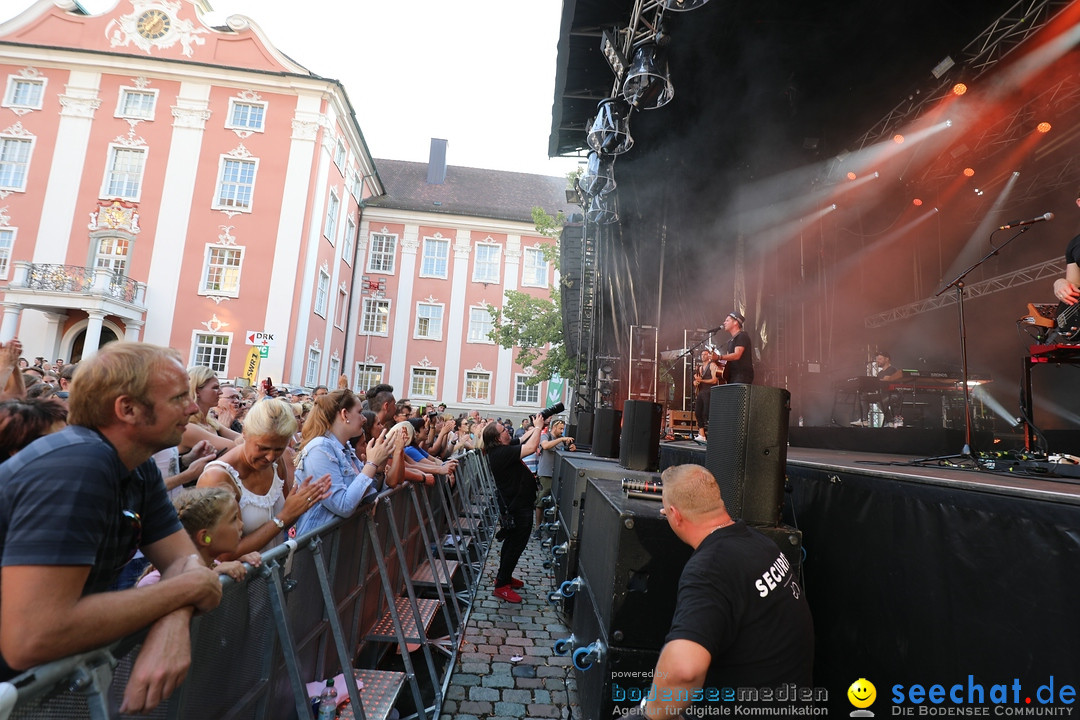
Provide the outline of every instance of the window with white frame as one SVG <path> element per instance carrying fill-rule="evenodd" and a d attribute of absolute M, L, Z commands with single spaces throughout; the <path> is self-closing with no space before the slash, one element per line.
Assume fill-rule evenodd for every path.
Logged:
<path fill-rule="evenodd" d="M 487 307 L 470 307 L 468 336 L 467 341 L 473 343 L 493 343 L 493 341 L 489 336 L 494 327 L 494 323 L 493 318 Z"/>
<path fill-rule="evenodd" d="M 321 359 L 321 351 L 313 347 L 309 347 L 305 372 L 304 384 L 309 387 L 319 384 L 319 367 Z"/>
<path fill-rule="evenodd" d="M 259 102 L 243 101 L 236 99 L 230 99 L 229 115 L 225 127 L 229 129 L 235 129 L 253 132 L 263 132 L 265 128 L 265 122 L 267 102 Z"/>
<path fill-rule="evenodd" d="M 340 375 L 340 359 L 337 357 L 330 357 L 327 380 L 328 384 L 335 383 Z"/>
<path fill-rule="evenodd" d="M 344 329 L 348 311 L 348 291 L 344 288 L 339 287 L 338 294 L 338 302 L 336 308 L 335 328 Z"/>
<path fill-rule="evenodd" d="M 222 156 L 220 163 L 217 188 L 213 205 L 213 209 L 221 209 L 243 211 L 252 211 L 253 191 L 258 161 L 251 159 L 234 158 Z"/>
<path fill-rule="evenodd" d="M 156 102 L 158 90 L 151 90 L 121 87 L 115 116 L 122 118 L 153 121 L 155 115 Z"/>
<path fill-rule="evenodd" d="M 388 322 L 390 311 L 390 299 L 364 297 L 364 310 L 359 334 L 377 335 L 388 336 Z"/>
<path fill-rule="evenodd" d="M 16 232 L 16 228 L 4 227 L 0 229 L 0 279 L 7 279 L 10 265 L 10 259 Z"/>
<path fill-rule="evenodd" d="M 194 334 L 191 366 L 204 366 L 209 368 L 219 375 L 227 375 L 229 354 L 231 339 L 231 334 L 227 333 L 198 333 Z"/>
<path fill-rule="evenodd" d="M 540 384 L 530 385 L 526 384 L 531 376 L 519 374 L 515 376 L 515 382 L 514 405 L 526 405 L 539 406 L 540 402 Z"/>
<path fill-rule="evenodd" d="M 25 190 L 27 180 L 28 168 L 33 143 L 32 139 L 5 137 L 0 137 L 0 189 L 11 190 Z"/>
<path fill-rule="evenodd" d="M 489 400 L 491 377 L 491 372 L 472 370 L 465 373 L 465 383 L 463 401 L 475 401 L 486 402 Z"/>
<path fill-rule="evenodd" d="M 7 107 L 40 110 L 43 105 L 44 90 L 46 82 L 45 78 L 30 78 L 12 75 L 8 77 L 7 90 L 4 97 L 3 107 Z"/>
<path fill-rule="evenodd" d="M 397 236 L 392 234 L 375 233 L 371 235 L 370 251 L 368 261 L 367 272 L 375 272 L 389 274 L 394 272 L 395 249 Z"/>
<path fill-rule="evenodd" d="M 474 282 L 498 284 L 500 275 L 500 246 L 495 244 L 477 243 L 475 250 L 475 260 L 473 278 Z"/>
<path fill-rule="evenodd" d="M 336 191 L 331 188 L 327 205 L 327 212 L 324 225 L 324 235 L 329 241 L 331 245 L 334 245 L 336 238 L 335 239 L 337 216 L 340 206 L 340 202 Z"/>
<path fill-rule="evenodd" d="M 423 253 L 420 272 L 421 277 L 447 278 L 448 273 L 449 240 L 437 238 L 424 238 L 423 245 Z"/>
<path fill-rule="evenodd" d="M 343 174 L 345 171 L 345 164 L 347 157 L 347 150 L 343 139 L 338 138 L 336 143 L 334 160 L 335 164 Z"/>
<path fill-rule="evenodd" d="M 108 270 L 119 275 L 125 274 L 129 251 L 130 243 L 128 238 L 117 236 L 106 236 L 98 240 L 94 262 L 94 268 Z"/>
<path fill-rule="evenodd" d="M 443 305 L 438 304 L 419 302 L 417 306 L 417 316 L 414 337 L 418 339 L 442 340 L 442 332 Z"/>
<path fill-rule="evenodd" d="M 324 318 L 326 317 L 328 304 L 330 277 L 326 270 L 320 269 L 316 288 L 315 309 L 315 313 Z"/>
<path fill-rule="evenodd" d="M 142 180 L 146 157 L 146 148 L 138 148 L 110 146 L 106 175 L 102 194 L 103 198 L 118 198 L 132 200 L 139 200 Z"/>
<path fill-rule="evenodd" d="M 207 244 L 202 279 L 199 294 L 206 295 L 218 295 L 236 298 L 239 294 L 239 283 L 244 252 L 244 247 L 215 245 Z"/>
<path fill-rule="evenodd" d="M 353 250 L 357 231 L 356 224 L 351 215 L 346 218 L 345 232 L 342 242 L 342 251 L 341 256 L 343 261 L 350 266 L 353 264 Z"/>
<path fill-rule="evenodd" d="M 548 264 L 542 248 L 524 248 L 523 256 L 522 286 L 544 288 L 548 286 Z"/>
<path fill-rule="evenodd" d="M 419 368 L 415 367 L 411 369 L 409 398 L 422 399 L 435 399 L 437 396 L 437 383 L 438 371 L 434 368 Z"/>
<path fill-rule="evenodd" d="M 356 392 L 365 392 L 376 385 L 382 383 L 384 365 L 378 364 L 360 363 L 358 362 L 355 369 L 353 387 Z"/>

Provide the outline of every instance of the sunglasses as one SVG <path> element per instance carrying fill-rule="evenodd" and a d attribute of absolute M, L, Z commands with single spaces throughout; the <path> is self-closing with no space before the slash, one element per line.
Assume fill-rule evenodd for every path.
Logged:
<path fill-rule="evenodd" d="M 140 515 L 134 511 L 125 509 L 121 513 L 124 518 L 127 519 L 134 533 L 134 541 L 125 560 L 120 564 L 120 569 L 133 559 L 141 546 L 143 525 Z"/>

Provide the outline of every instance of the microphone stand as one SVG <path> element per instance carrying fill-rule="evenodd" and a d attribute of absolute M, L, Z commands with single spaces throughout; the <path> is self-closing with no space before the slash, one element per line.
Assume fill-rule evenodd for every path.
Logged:
<path fill-rule="evenodd" d="M 696 361 L 694 357 L 695 351 L 699 348 L 705 345 L 714 334 L 723 328 L 723 324 L 715 328 L 705 331 L 700 341 L 684 349 L 682 353 L 675 358 L 673 363 L 689 356 L 692 366 L 696 373 Z M 696 412 L 696 405 L 698 393 L 700 392 L 698 387 L 694 384 L 694 402 L 691 412 Z M 685 385 L 682 390 L 685 394 Z"/>
<path fill-rule="evenodd" d="M 964 313 L 964 278 L 975 269 L 980 266 L 1021 235 L 1029 230 L 1030 225 L 1025 225 L 999 247 L 992 247 L 988 253 L 965 270 L 936 293 L 936 298 L 955 286 L 957 297 L 961 361 L 961 371 L 964 395 L 965 440 L 960 454 L 925 458 L 913 461 L 912 464 L 959 459 L 970 461 L 977 470 L 979 466 L 974 454 L 973 446 L 974 435 L 972 427 L 972 418 L 966 340 L 966 331 Z"/>

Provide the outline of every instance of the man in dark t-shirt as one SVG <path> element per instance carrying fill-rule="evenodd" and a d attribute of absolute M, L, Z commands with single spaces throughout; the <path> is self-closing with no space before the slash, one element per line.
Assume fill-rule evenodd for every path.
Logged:
<path fill-rule="evenodd" d="M 727 383 L 738 383 L 751 384 L 754 378 L 753 357 L 751 340 L 749 334 L 744 330 L 745 316 L 733 310 L 725 319 L 721 327 L 732 335 L 727 343 L 726 351 L 718 355 L 718 361 L 725 363 L 724 376 Z"/>
<path fill-rule="evenodd" d="M 691 705 L 706 706 L 724 701 L 724 689 L 753 688 L 776 688 L 794 683 L 798 688 L 812 688 L 813 628 L 810 611 L 791 564 L 773 541 L 728 514 L 714 476 L 701 465 L 682 465 L 669 468 L 663 472 L 663 512 L 676 536 L 695 549 L 681 573 L 674 616 L 653 676 L 654 684 L 642 709 L 648 717 L 674 717 Z"/>

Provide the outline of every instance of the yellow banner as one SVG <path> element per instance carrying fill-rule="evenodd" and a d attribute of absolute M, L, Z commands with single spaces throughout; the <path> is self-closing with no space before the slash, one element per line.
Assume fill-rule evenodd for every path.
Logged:
<path fill-rule="evenodd" d="M 257 382 L 260 364 L 260 348 L 254 345 L 249 351 L 245 362 L 243 376 L 248 381 L 250 385 L 255 386 Z"/>

